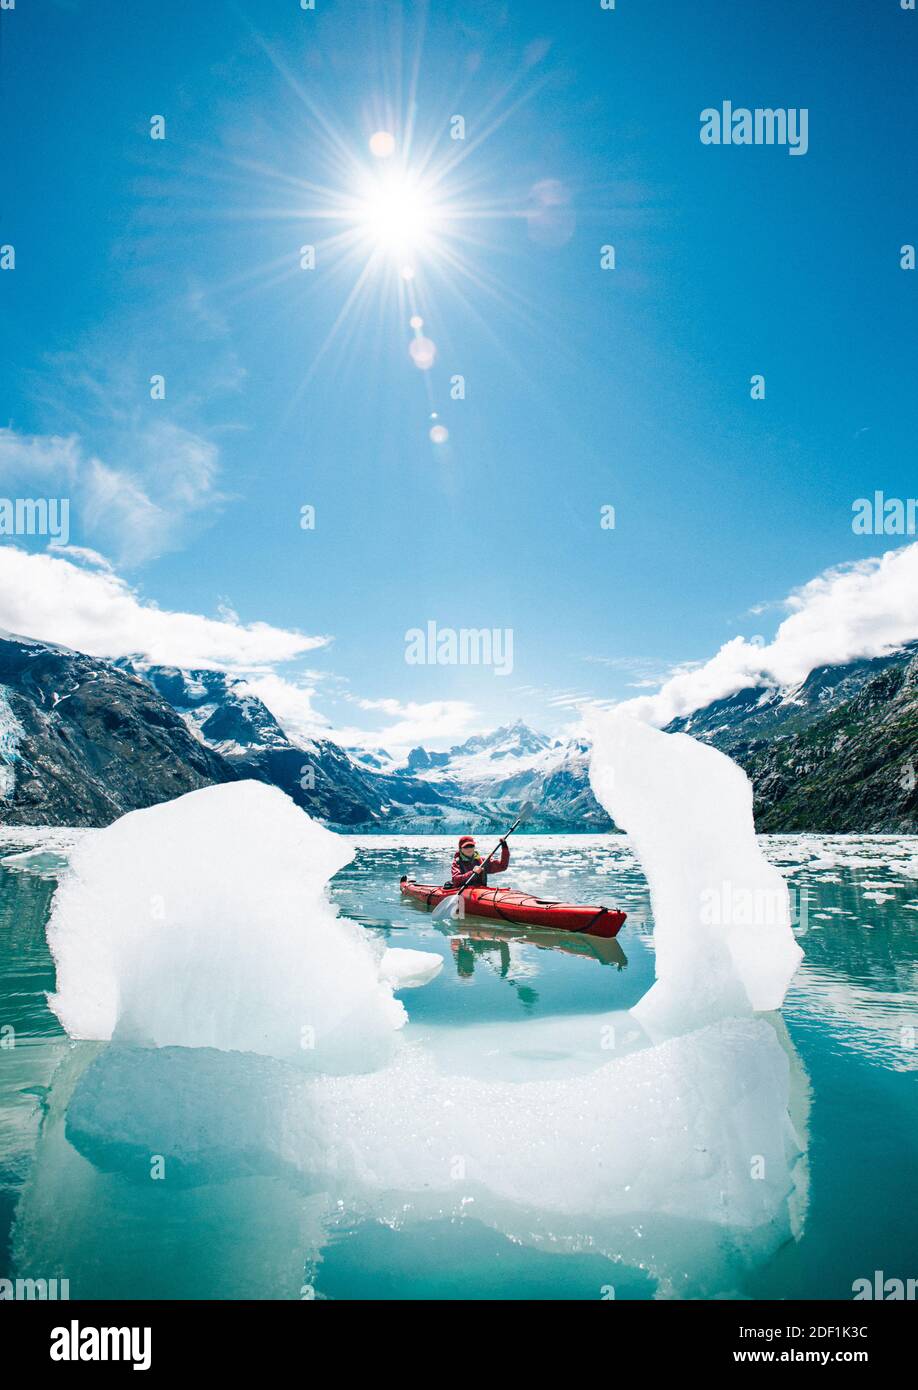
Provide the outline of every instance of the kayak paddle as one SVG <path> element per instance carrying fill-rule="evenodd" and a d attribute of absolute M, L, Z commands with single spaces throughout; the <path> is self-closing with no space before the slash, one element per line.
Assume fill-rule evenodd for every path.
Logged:
<path fill-rule="evenodd" d="M 526 802 L 520 809 L 517 819 L 493 849 L 483 860 L 480 866 L 470 872 L 460 889 L 443 900 L 433 912 L 432 917 L 433 921 L 457 920 L 464 906 L 462 895 L 465 888 L 472 886 L 474 879 L 484 871 L 490 860 L 497 852 L 502 844 L 531 814 L 533 807 L 531 802 Z"/>

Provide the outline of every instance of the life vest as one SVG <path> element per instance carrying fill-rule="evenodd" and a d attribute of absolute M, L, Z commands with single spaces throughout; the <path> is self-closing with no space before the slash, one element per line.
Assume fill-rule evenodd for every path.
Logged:
<path fill-rule="evenodd" d="M 476 853 L 473 859 L 464 858 L 458 852 L 454 855 L 451 867 L 453 881 L 457 873 L 462 877 L 470 875 L 484 862 L 481 856 Z M 468 886 L 487 886 L 487 874 L 481 874 Z M 454 881 L 449 886 L 456 886 Z"/>

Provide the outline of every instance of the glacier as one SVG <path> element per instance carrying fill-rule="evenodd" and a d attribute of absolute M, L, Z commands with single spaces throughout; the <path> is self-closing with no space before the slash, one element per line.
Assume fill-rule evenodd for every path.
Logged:
<path fill-rule="evenodd" d="M 11 708 L 7 688 L 0 684 L 0 800 L 12 800 L 16 784 L 16 765 L 20 760 L 20 745 L 25 731 Z"/>

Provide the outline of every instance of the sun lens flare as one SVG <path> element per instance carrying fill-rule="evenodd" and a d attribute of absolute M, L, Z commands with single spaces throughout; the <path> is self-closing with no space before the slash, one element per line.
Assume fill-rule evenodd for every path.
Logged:
<path fill-rule="evenodd" d="M 396 142 L 394 137 L 388 130 L 378 130 L 369 139 L 369 148 L 374 157 L 382 159 L 390 158 L 396 149 Z"/>

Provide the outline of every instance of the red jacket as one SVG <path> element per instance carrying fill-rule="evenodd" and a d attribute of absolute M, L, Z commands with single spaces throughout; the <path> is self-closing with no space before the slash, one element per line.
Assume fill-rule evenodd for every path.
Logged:
<path fill-rule="evenodd" d="M 488 873 L 499 873 L 505 871 L 509 863 L 509 847 L 505 840 L 500 847 L 499 860 L 492 855 L 485 865 L 477 854 L 474 860 L 462 860 L 458 852 L 454 856 L 451 867 L 452 887 L 469 886 L 486 886 Z M 474 879 L 470 879 L 471 873 L 475 873 Z"/>

